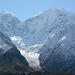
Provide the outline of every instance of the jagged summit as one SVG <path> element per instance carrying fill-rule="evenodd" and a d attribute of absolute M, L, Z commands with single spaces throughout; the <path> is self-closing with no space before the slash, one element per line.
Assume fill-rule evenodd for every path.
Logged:
<path fill-rule="evenodd" d="M 9 14 L 13 16 L 15 16 L 12 12 L 8 12 L 5 10 L 4 10 L 0 13 L 3 14 Z"/>
<path fill-rule="evenodd" d="M 56 13 L 57 15 L 61 13 L 63 14 L 67 14 L 69 16 L 75 14 L 75 13 L 71 12 L 69 12 L 63 8 L 61 9 L 53 8 L 51 8 L 44 11 L 45 12 L 40 12 L 35 16 L 32 18 L 37 17 L 43 15 L 41 16 L 45 16 L 48 15 L 49 17 L 49 12 L 51 16 L 52 15 L 53 17 L 52 12 L 55 16 Z"/>
<path fill-rule="evenodd" d="M 20 22 L 16 16 L 11 12 L 8 12 L 4 10 L 4 12 L 3 10 L 0 14 L 0 22 L 2 22 L 2 21 L 6 23 L 14 19 L 15 20 L 19 21 Z"/>

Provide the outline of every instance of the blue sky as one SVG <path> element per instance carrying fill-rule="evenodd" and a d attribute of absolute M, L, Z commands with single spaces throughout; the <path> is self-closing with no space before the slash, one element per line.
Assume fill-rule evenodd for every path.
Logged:
<path fill-rule="evenodd" d="M 0 11 L 1 13 L 4 9 L 5 10 L 9 12 L 13 12 L 21 21 L 23 21 L 29 18 L 34 16 L 35 15 L 40 12 L 42 12 L 50 8 L 55 8 L 62 9 L 63 8 L 67 10 L 68 11 L 74 12 L 75 14 L 75 0 L 0 0 Z"/>

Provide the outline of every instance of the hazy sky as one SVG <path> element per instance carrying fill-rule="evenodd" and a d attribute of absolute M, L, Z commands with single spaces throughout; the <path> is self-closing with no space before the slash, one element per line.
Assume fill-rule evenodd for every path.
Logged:
<path fill-rule="evenodd" d="M 21 21 L 23 21 L 29 18 L 34 16 L 35 15 L 40 12 L 42 12 L 50 8 L 55 8 L 62 9 L 63 8 L 67 10 L 75 13 L 75 0 L 0 0 L 0 11 L 1 13 L 4 9 L 5 10 L 9 12 L 13 12 Z"/>

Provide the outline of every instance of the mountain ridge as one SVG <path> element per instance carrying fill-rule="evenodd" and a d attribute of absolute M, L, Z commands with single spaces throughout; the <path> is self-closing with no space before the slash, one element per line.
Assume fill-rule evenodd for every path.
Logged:
<path fill-rule="evenodd" d="M 63 10 L 55 9 L 51 9 L 47 10 L 45 12 L 41 13 L 38 15 L 34 17 L 30 18 L 23 22 L 20 22 L 17 18 L 15 19 L 11 19 L 16 17 L 13 16 L 11 17 L 12 18 L 5 21 L 5 17 L 6 19 L 10 16 L 5 16 L 4 20 L 3 17 L 0 17 L 1 20 L 3 20 L 3 22 L 0 21 L 0 27 L 1 25 L 2 29 L 0 29 L 0 31 L 7 34 L 12 41 L 17 47 L 20 51 L 23 56 L 25 56 L 30 65 L 30 66 L 34 68 L 34 67 L 38 67 L 38 68 L 42 66 L 42 67 L 45 65 L 43 65 L 49 58 L 51 53 L 54 53 L 52 54 L 57 55 L 59 53 L 61 56 L 61 54 L 65 55 L 65 57 L 69 56 L 67 49 L 69 49 L 71 43 L 73 44 L 71 47 L 73 47 L 73 48 L 70 49 L 73 50 L 71 51 L 69 50 L 70 55 L 73 54 L 74 56 L 74 51 L 73 49 L 74 47 L 74 39 L 75 41 L 74 37 L 75 19 L 75 14 L 70 12 L 65 11 L 67 10 L 61 9 Z M 39 63 L 35 66 L 34 64 L 36 64 L 37 61 Z M 54 49 L 59 48 L 59 52 L 58 49 L 57 51 Z M 64 45 L 66 49 L 66 53 L 64 47 Z M 7 31 L 5 31 L 1 30 L 3 29 Z M 54 59 L 56 59 L 59 57 L 57 56 L 58 57 Z M 40 62 L 39 60 L 40 58 Z M 36 62 L 34 61 L 36 60 Z M 50 62 L 49 63 L 50 65 Z"/>

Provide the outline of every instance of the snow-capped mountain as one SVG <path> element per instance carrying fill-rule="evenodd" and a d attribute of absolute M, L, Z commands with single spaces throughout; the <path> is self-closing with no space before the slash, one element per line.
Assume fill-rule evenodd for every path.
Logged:
<path fill-rule="evenodd" d="M 63 59 L 62 61 L 60 59 L 61 62 L 64 61 L 64 60 L 67 61 L 68 63 L 65 64 L 69 65 L 74 62 L 73 61 L 69 63 L 68 60 L 69 62 L 71 58 L 72 55 L 74 57 L 75 52 L 74 50 L 75 40 L 74 42 L 75 38 L 75 35 L 74 37 L 75 31 L 74 32 L 75 26 L 75 14 L 70 12 L 67 12 L 67 11 L 63 9 L 61 10 L 54 8 L 55 9 L 51 9 L 44 11 L 44 12 L 37 15 L 31 18 L 30 18 L 23 22 L 19 21 L 16 16 L 15 17 L 12 13 L 6 12 L 5 11 L 0 14 L 0 31 L 6 34 L 12 41 L 17 47 L 20 51 L 22 55 L 26 57 L 27 61 L 28 61 L 30 66 L 34 68 L 46 67 L 47 69 L 46 63 L 49 67 L 50 66 L 50 62 L 54 59 L 54 57 L 58 57 L 57 55 L 61 56 L 62 60 Z M 49 61 L 50 56 L 51 58 Z M 55 60 L 58 59 L 56 58 L 55 58 Z M 39 60 L 40 58 L 40 62 Z M 52 66 L 52 63 L 51 64 Z"/>
<path fill-rule="evenodd" d="M 43 45 L 39 51 L 40 55 L 39 59 L 40 59 L 41 66 L 43 70 L 52 71 L 60 71 L 67 72 L 71 71 L 72 68 L 74 71 L 75 67 L 74 68 L 75 64 L 75 14 L 71 14 L 66 12 L 61 12 L 63 13 L 59 13 L 59 15 L 57 19 L 56 18 L 56 23 L 54 23 L 54 26 L 51 31 L 49 35 L 45 41 L 44 41 Z"/>

